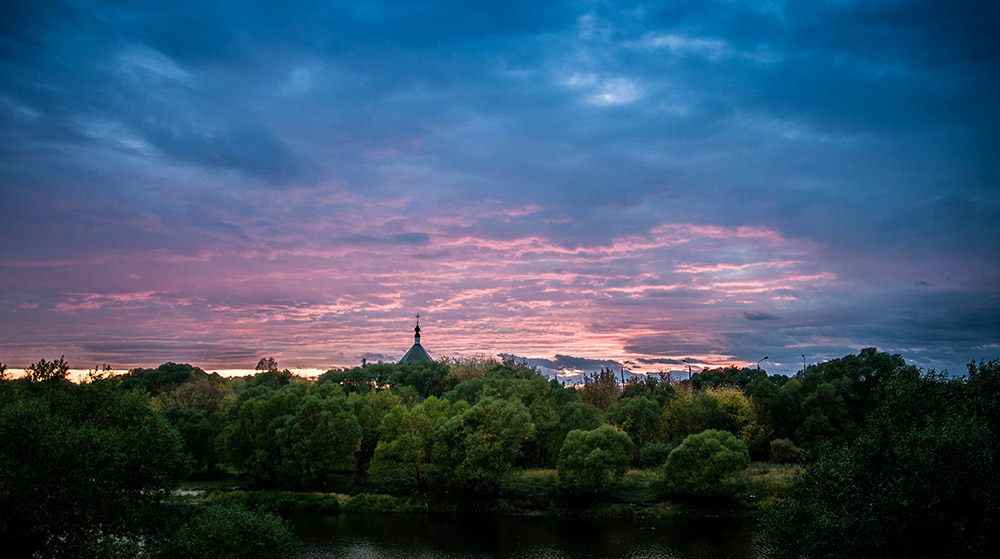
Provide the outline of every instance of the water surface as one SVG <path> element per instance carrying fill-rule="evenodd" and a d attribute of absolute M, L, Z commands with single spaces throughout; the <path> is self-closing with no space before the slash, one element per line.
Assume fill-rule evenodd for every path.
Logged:
<path fill-rule="evenodd" d="M 455 559 L 460 558 L 493 559 L 533 558 L 552 559 L 629 558 L 724 559 L 762 559 L 766 556 L 760 544 L 758 531 L 753 520 L 724 518 L 650 520 L 638 521 L 465 515 L 343 514 L 336 516 L 300 516 L 295 519 L 296 533 L 305 541 L 305 558 L 410 559 Z"/>

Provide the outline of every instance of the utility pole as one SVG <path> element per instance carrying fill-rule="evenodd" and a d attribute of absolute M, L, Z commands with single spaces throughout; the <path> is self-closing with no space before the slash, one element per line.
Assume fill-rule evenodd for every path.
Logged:
<path fill-rule="evenodd" d="M 620 365 L 621 382 L 622 382 L 623 388 L 625 384 L 624 373 L 624 369 L 626 364 L 634 364 L 632 361 L 628 360 L 623 360 Z"/>
<path fill-rule="evenodd" d="M 692 379 L 692 373 L 691 364 L 689 359 L 686 358 L 681 361 L 687 364 L 689 376 L 688 380 L 689 394 L 693 394 L 693 387 L 691 379 Z"/>

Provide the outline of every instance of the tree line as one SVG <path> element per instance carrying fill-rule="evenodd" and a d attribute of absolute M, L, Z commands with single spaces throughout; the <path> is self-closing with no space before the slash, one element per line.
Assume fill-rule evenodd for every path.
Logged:
<path fill-rule="evenodd" d="M 116 376 L 99 370 L 77 385 L 66 380 L 68 367 L 63 360 L 34 362 L 22 379 L 0 381 L 0 506 L 15 512 L 0 519 L 0 536 L 10 545 L 67 547 L 126 541 L 142 515 L 165 515 L 159 502 L 178 479 L 208 479 L 236 472 L 252 487 L 294 490 L 378 491 L 445 502 L 496 496 L 511 469 L 556 469 L 561 494 L 567 499 L 595 499 L 630 467 L 659 471 L 665 499 L 721 499 L 749 460 L 805 461 L 809 464 L 792 497 L 770 512 L 765 523 L 773 547 L 811 535 L 819 542 L 810 556 L 829 556 L 845 549 L 834 536 L 859 530 L 851 507 L 866 511 L 869 531 L 886 543 L 918 531 L 927 514 L 944 525 L 958 514 L 964 522 L 953 537 L 963 537 L 971 550 L 996 541 L 998 483 L 983 472 L 995 472 L 998 363 L 971 364 L 969 377 L 955 378 L 920 371 L 897 356 L 867 348 L 853 355 L 810 366 L 791 377 L 734 367 L 705 370 L 680 383 L 658 375 L 619 383 L 610 369 L 587 375 L 581 386 L 564 386 L 510 356 L 383 364 L 329 371 L 313 380 L 297 377 L 269 358 L 262 359 L 254 376 L 227 379 L 187 364 L 169 363 Z M 171 529 L 141 536 L 166 542 L 196 540 L 190 518 L 157 521 Z M 234 509 L 211 513 L 220 521 L 274 523 L 275 519 Z M 896 527 L 872 531 L 882 513 L 904 518 Z M 909 493 L 910 463 L 920 464 L 920 488 Z M 847 471 L 859 489 L 846 495 L 837 484 Z M 880 509 L 860 496 L 908 505 Z M 951 472 L 961 473 L 962 482 L 944 483 L 934 475 L 950 480 Z M 893 472 L 898 486 L 883 482 L 882 471 Z M 945 486 L 952 500 L 934 495 Z M 834 523 L 824 507 L 840 511 Z M 284 545 L 277 535 L 269 545 Z M 96 506 L 79 508 L 81 499 Z"/>

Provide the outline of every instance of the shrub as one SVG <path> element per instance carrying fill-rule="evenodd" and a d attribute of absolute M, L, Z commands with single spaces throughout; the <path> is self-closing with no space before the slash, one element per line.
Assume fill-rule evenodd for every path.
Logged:
<path fill-rule="evenodd" d="M 273 514 L 251 511 L 239 505 L 209 505 L 178 529 L 160 551 L 160 556 L 166 558 L 233 559 L 268 557 L 275 558 L 291 558 L 297 556 L 298 542 L 287 523 Z"/>
<path fill-rule="evenodd" d="M 696 496 L 717 496 L 727 493 L 721 483 L 724 478 L 742 470 L 750 464 L 749 455 L 745 443 L 727 431 L 707 430 L 697 434 L 688 436 L 678 447 L 671 452 L 664 466 L 663 477 L 666 489 L 672 493 Z"/>
<path fill-rule="evenodd" d="M 789 439 L 776 439 L 770 442 L 771 452 L 771 462 L 782 463 L 792 462 L 798 459 L 804 450 L 794 445 Z"/>
<path fill-rule="evenodd" d="M 389 495 L 362 493 L 350 498 L 343 506 L 343 510 L 348 512 L 365 513 L 371 513 L 392 512 L 396 507 L 399 501 L 394 497 Z"/>

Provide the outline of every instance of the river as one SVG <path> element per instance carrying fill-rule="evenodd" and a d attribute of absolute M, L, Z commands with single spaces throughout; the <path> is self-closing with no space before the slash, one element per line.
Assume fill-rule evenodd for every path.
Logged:
<path fill-rule="evenodd" d="M 473 515 L 342 514 L 335 516 L 300 516 L 294 519 L 295 531 L 304 542 L 303 558 L 402 559 L 516 559 L 666 558 L 677 559 L 764 559 L 766 554 L 760 543 L 759 532 L 752 519 L 694 518 L 633 521 L 614 519 L 555 519 L 540 517 L 516 517 Z"/>

